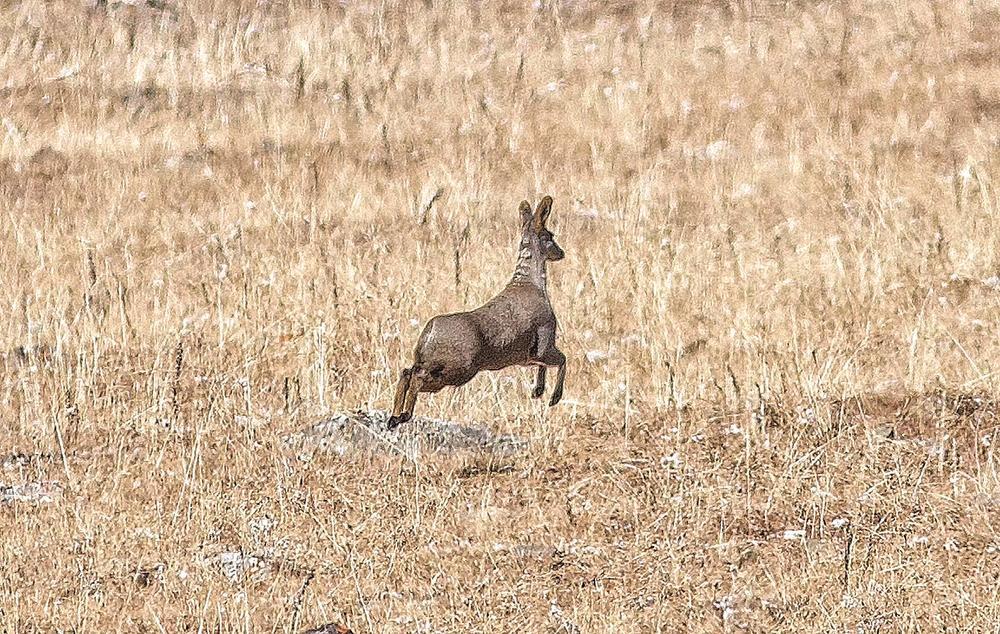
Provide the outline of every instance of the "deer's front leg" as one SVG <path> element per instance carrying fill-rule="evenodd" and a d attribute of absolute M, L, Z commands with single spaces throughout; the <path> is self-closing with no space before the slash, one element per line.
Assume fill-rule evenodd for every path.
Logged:
<path fill-rule="evenodd" d="M 540 398 L 544 393 L 546 381 L 546 366 L 542 365 L 538 367 L 538 368 L 535 386 L 531 396 L 534 398 Z"/>
<path fill-rule="evenodd" d="M 557 373 L 556 384 L 549 402 L 550 407 L 556 405 L 561 399 L 563 392 L 563 388 L 566 370 L 566 358 L 563 353 L 553 346 L 543 360 L 548 365 L 557 366 L 558 370 Z"/>
<path fill-rule="evenodd" d="M 565 374 L 566 357 L 555 345 L 555 324 L 540 327 L 537 332 L 536 347 L 533 360 L 541 364 L 538 373 L 538 377 L 533 395 L 537 398 L 541 396 L 544 389 L 546 366 L 558 367 L 556 386 L 550 399 L 549 406 L 557 404 L 562 397 Z"/>
<path fill-rule="evenodd" d="M 539 328 L 535 334 L 535 338 L 533 344 L 534 349 L 531 352 L 531 361 L 538 365 L 538 369 L 537 373 L 535 386 L 532 393 L 532 398 L 539 398 L 543 396 L 545 390 L 547 365 L 549 365 L 545 360 L 546 356 L 555 348 L 554 344 L 555 336 L 555 328 L 550 325 L 546 325 Z"/>

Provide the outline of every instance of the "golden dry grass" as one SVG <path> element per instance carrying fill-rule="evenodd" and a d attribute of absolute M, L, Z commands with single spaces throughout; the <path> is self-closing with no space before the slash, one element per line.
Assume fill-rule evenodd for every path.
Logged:
<path fill-rule="evenodd" d="M 334 620 L 361 632 L 548 631 L 989 631 L 1000 621 L 1000 491 L 995 464 L 1000 313 L 998 198 L 1000 7 L 997 2 L 842 3 L 786 2 L 291 2 L 77 3 L 28 0 L 0 8 L 0 303 L 0 461 L 0 486 L 53 481 L 51 503 L 0 502 L 0 631 L 295 631 Z M 551 268 L 550 283 L 569 366 L 566 400 L 551 410 L 528 398 L 526 369 L 482 375 L 465 388 L 422 399 L 417 413 L 468 421 L 532 439 L 531 449 L 509 469 L 357 456 L 301 461 L 280 451 L 278 439 L 336 409 L 386 406 L 423 320 L 488 299 L 511 275 L 518 201 L 555 196 L 554 228 L 569 257 Z M 218 564 L 219 553 L 243 551 L 260 565 L 230 580 Z"/>

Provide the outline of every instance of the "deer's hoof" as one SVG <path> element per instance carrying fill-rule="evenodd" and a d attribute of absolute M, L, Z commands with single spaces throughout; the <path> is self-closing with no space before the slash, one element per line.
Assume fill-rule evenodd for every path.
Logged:
<path fill-rule="evenodd" d="M 401 424 L 406 422 L 410 419 L 410 415 L 404 413 L 404 414 L 397 415 L 391 416 L 388 420 L 387 426 L 387 430 L 393 430 Z"/>
<path fill-rule="evenodd" d="M 549 403 L 549 407 L 556 405 L 561 399 L 562 395 L 561 391 L 558 391 L 553 394 Z"/>
<path fill-rule="evenodd" d="M 532 398 L 541 398 L 544 393 L 544 386 L 536 386 L 532 392 Z"/>

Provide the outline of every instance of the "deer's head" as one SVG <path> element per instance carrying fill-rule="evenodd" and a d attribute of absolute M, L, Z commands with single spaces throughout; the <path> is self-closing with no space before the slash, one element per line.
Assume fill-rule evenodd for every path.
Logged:
<path fill-rule="evenodd" d="M 561 247 L 556 243 L 554 234 L 547 228 L 546 223 L 551 211 L 553 200 L 550 196 L 545 196 L 533 212 L 528 201 L 522 201 L 520 205 L 520 211 L 522 226 L 522 248 L 529 248 L 533 257 L 538 257 L 544 261 L 557 261 L 563 259 L 565 254 Z"/>

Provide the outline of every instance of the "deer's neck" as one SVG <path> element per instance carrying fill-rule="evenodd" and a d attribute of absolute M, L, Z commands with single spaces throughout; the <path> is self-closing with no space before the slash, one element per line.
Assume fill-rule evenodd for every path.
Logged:
<path fill-rule="evenodd" d="M 511 284 L 530 284 L 535 286 L 547 295 L 546 264 L 545 260 L 540 253 L 535 252 L 529 241 L 521 241 L 517 262 Z"/>

